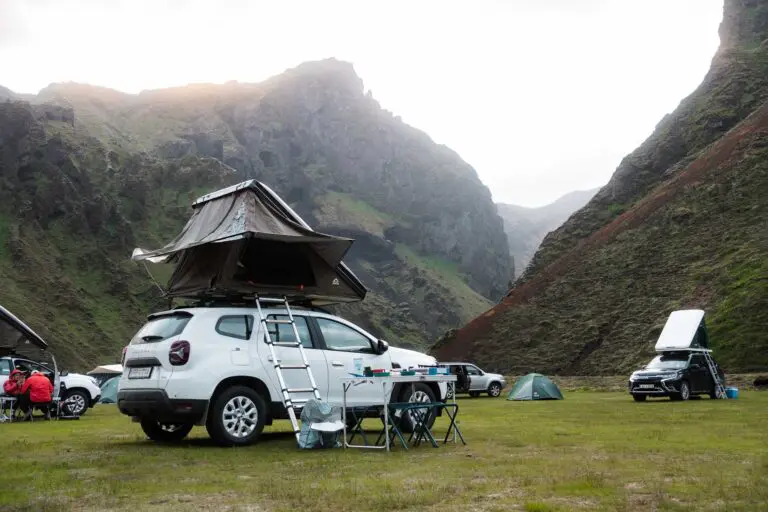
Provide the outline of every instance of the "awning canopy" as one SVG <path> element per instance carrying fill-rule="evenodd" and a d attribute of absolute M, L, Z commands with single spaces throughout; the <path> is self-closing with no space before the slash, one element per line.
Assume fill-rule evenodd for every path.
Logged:
<path fill-rule="evenodd" d="M 123 368 L 121 364 L 112 364 L 110 365 L 104 365 L 98 366 L 92 370 L 86 373 L 89 375 L 94 374 L 120 374 L 123 372 Z"/>
<path fill-rule="evenodd" d="M 284 295 L 316 305 L 363 300 L 367 291 L 360 281 L 341 261 L 353 243 L 352 239 L 315 232 L 267 186 L 255 180 L 250 180 L 201 197 L 193 203 L 193 214 L 179 235 L 167 245 L 154 251 L 135 248 L 132 260 L 176 264 L 166 295 L 172 297 L 199 298 L 238 298 L 255 295 Z"/>

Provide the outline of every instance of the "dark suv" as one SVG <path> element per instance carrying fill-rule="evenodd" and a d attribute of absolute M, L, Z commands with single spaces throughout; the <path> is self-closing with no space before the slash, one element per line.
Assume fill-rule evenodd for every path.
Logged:
<path fill-rule="evenodd" d="M 712 398 L 718 398 L 716 386 L 709 369 L 704 354 L 690 351 L 663 352 L 654 358 L 642 369 L 634 372 L 629 379 L 628 388 L 635 401 L 644 401 L 649 396 L 667 396 L 674 400 L 686 400 L 693 395 L 707 394 Z M 723 372 L 715 362 L 716 369 L 723 386 L 725 381 Z"/>

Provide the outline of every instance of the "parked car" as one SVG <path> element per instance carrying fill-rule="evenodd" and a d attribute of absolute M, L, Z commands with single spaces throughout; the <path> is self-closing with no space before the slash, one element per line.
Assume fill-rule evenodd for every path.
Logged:
<path fill-rule="evenodd" d="M 74 373 L 70 373 L 65 370 L 59 373 L 60 382 L 64 383 L 66 390 L 62 400 L 68 400 L 71 414 L 81 416 L 100 401 L 101 394 L 100 387 L 95 379 L 85 375 Z M 12 356 L 0 357 L 0 389 L 14 369 L 18 369 L 28 374 L 35 370 L 41 372 L 53 382 L 54 378 L 54 370 L 50 365 L 21 357 Z"/>
<path fill-rule="evenodd" d="M 150 315 L 146 324 L 138 331 L 124 351 L 124 370 L 118 387 L 117 402 L 120 411 L 138 421 L 149 439 L 168 442 L 183 439 L 195 425 L 205 426 L 211 438 L 220 445 L 247 445 L 257 441 L 265 425 L 287 417 L 274 364 L 256 307 L 183 307 Z M 292 308 L 298 332 L 322 399 L 335 404 L 342 404 L 342 387 L 338 379 L 348 375 L 356 363 L 374 368 L 405 368 L 436 364 L 434 357 L 414 351 L 392 347 L 351 322 L 316 309 Z M 447 384 L 418 383 L 414 385 L 395 385 L 390 399 L 401 401 L 446 401 Z M 349 407 L 381 403 L 381 386 L 368 384 L 352 387 L 346 395 Z M 277 342 L 296 342 L 292 325 L 269 323 L 271 339 Z M 302 365 L 298 347 L 275 346 L 276 357 L 285 365 Z M 306 388 L 308 384 L 306 371 L 283 370 L 287 388 Z M 288 320 L 284 308 L 262 309 L 269 319 Z M 403 421 L 406 430 L 412 428 L 411 418 L 405 414 Z"/>
<path fill-rule="evenodd" d="M 35 370 L 42 373 L 55 383 L 55 374 L 57 370 L 55 363 L 47 363 L 36 361 L 31 358 L 19 355 L 17 351 L 31 346 L 43 351 L 47 350 L 48 344 L 27 325 L 4 307 L 0 306 L 0 388 L 15 368 L 28 374 Z M 100 389 L 95 380 L 88 376 L 59 370 L 58 375 L 66 390 L 62 399 L 69 399 L 70 406 L 69 410 L 72 414 L 80 416 L 100 400 Z"/>
<path fill-rule="evenodd" d="M 682 350 L 666 352 L 659 354 L 640 370 L 633 372 L 629 379 L 628 389 L 635 401 L 645 401 L 648 396 L 665 396 L 675 400 L 686 400 L 694 395 L 706 394 L 713 398 L 717 398 L 717 392 L 715 383 L 703 354 L 699 352 Z M 715 361 L 716 370 L 721 382 L 725 384 L 725 376 Z"/>
<path fill-rule="evenodd" d="M 443 362 L 438 365 L 449 368 L 451 374 L 457 375 L 456 390 L 457 393 L 468 393 L 471 397 L 476 397 L 485 392 L 492 397 L 498 397 L 506 384 L 505 377 L 499 374 L 485 372 L 473 364 L 462 362 Z"/>

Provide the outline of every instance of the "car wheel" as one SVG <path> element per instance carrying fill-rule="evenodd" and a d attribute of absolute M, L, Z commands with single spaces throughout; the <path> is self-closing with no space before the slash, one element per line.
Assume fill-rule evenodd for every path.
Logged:
<path fill-rule="evenodd" d="M 451 399 L 454 397 L 454 392 L 453 388 L 449 386 L 447 390 L 446 396 L 446 400 Z"/>
<path fill-rule="evenodd" d="M 84 391 L 78 390 L 73 390 L 66 393 L 64 400 L 68 402 L 66 406 L 68 413 L 75 416 L 82 416 L 87 412 L 90 399 Z"/>
<path fill-rule="evenodd" d="M 245 386 L 233 386 L 225 390 L 216 397 L 206 423 L 207 430 L 211 438 L 218 444 L 223 446 L 248 445 L 257 441 L 264 427 L 266 416 L 266 406 L 262 397 L 254 390 Z"/>
<path fill-rule="evenodd" d="M 193 423 L 161 423 L 154 419 L 150 418 L 141 418 L 140 423 L 143 431 L 151 440 L 159 442 L 177 442 L 183 440 L 189 433 L 193 427 Z"/>
<path fill-rule="evenodd" d="M 647 395 L 641 394 L 632 394 L 634 401 L 638 402 L 642 402 L 646 401 Z"/>
<path fill-rule="evenodd" d="M 431 387 L 423 383 L 416 383 L 414 386 L 406 385 L 401 394 L 400 402 L 421 402 L 428 403 L 437 401 L 434 393 Z M 399 425 L 402 431 L 408 433 L 412 433 L 414 429 L 415 420 L 414 416 L 419 412 L 408 411 L 401 416 Z M 430 416 L 427 420 L 428 427 L 431 428 L 435 422 L 436 416 L 432 410 Z"/>
<path fill-rule="evenodd" d="M 691 395 L 690 391 L 690 387 L 687 381 L 682 381 L 680 385 L 680 391 L 678 394 L 677 398 L 680 400 L 687 400 L 689 399 Z"/>
<path fill-rule="evenodd" d="M 502 389 L 502 388 L 501 384 L 497 382 L 494 382 L 490 384 L 488 391 L 488 395 L 491 397 L 496 397 L 500 396 Z"/>

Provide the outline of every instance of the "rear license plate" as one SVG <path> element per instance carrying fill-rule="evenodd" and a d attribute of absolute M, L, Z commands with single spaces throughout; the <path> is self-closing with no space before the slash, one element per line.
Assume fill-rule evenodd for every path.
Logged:
<path fill-rule="evenodd" d="M 142 379 L 149 378 L 152 371 L 152 367 L 136 367 L 134 368 L 130 368 L 128 375 L 128 379 Z"/>
<path fill-rule="evenodd" d="M 653 389 L 655 386 L 652 384 L 641 384 L 640 383 L 639 388 L 644 389 Z"/>

